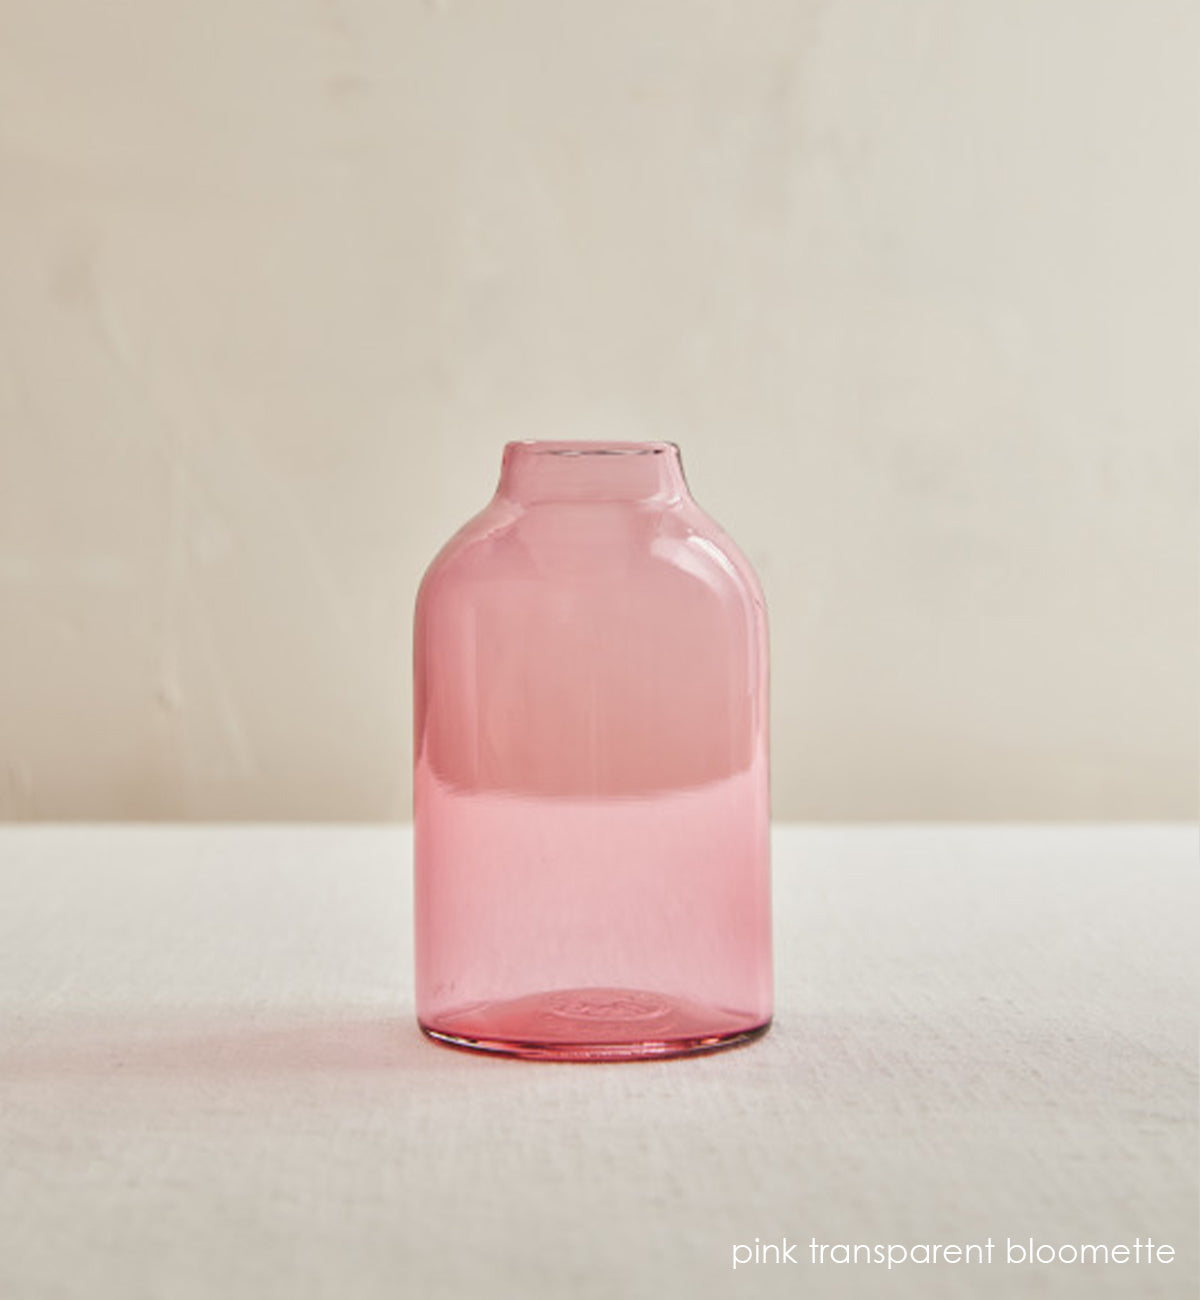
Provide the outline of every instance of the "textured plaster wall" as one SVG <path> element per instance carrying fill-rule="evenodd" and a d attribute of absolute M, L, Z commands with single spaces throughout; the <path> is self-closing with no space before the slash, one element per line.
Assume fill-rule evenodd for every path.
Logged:
<path fill-rule="evenodd" d="M 773 619 L 774 809 L 781 818 L 1186 818 L 1196 806 L 1197 174 L 1196 8 L 1173 0 L 263 0 L 0 0 L 0 814 L 12 818 L 378 818 L 408 813 L 410 614 L 417 578 L 438 544 L 491 493 L 503 440 L 516 437 L 651 437 L 679 441 L 695 494 L 740 541 L 762 575 Z"/>

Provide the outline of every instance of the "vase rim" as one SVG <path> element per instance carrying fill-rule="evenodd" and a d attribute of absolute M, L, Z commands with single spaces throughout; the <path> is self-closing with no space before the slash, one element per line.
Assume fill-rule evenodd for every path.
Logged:
<path fill-rule="evenodd" d="M 502 496 L 528 504 L 551 501 L 641 501 L 674 502 L 687 495 L 678 445 L 669 442 L 580 440 L 527 440 L 508 442 L 505 446 L 498 492 Z"/>
<path fill-rule="evenodd" d="M 659 455 L 680 452 L 677 443 L 662 441 L 580 440 L 529 440 L 513 440 L 506 444 L 506 449 L 513 449 L 537 455 L 567 456 L 642 455 Z"/>

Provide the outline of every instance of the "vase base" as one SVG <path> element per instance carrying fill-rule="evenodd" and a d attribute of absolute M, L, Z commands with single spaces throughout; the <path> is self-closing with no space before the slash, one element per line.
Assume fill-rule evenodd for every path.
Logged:
<path fill-rule="evenodd" d="M 749 1042 L 765 1033 L 771 1021 L 641 990 L 606 988 L 579 988 L 542 993 L 496 1003 L 479 1004 L 420 1023 L 424 1034 L 445 1045 L 481 1052 L 534 1059 L 573 1061 L 602 1061 L 656 1059 L 711 1052 Z"/>

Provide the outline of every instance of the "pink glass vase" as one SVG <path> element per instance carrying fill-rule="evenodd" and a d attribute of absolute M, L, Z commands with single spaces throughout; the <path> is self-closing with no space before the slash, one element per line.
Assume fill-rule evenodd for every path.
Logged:
<path fill-rule="evenodd" d="M 678 1055 L 737 1043 L 764 1031 L 772 1016 L 766 626 L 762 592 L 745 558 L 690 498 L 676 446 L 668 443 L 520 442 L 506 445 L 497 495 L 438 553 L 420 586 L 415 617 L 415 883 L 417 1015 L 426 1034 L 455 1045 L 521 1056 L 586 1060 Z"/>

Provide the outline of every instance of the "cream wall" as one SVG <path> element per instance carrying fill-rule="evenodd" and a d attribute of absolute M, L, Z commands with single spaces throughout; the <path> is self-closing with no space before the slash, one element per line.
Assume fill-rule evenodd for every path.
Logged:
<path fill-rule="evenodd" d="M 781 818 L 1186 818 L 1196 807 L 1197 185 L 1196 8 L 1167 0 L 332 0 L 0 0 L 0 812 L 11 818 L 377 818 L 408 814 L 410 610 L 419 573 L 439 543 L 490 494 L 505 438 L 646 436 L 679 441 L 696 495 L 741 542 L 762 575 L 773 619 L 774 809 Z"/>

